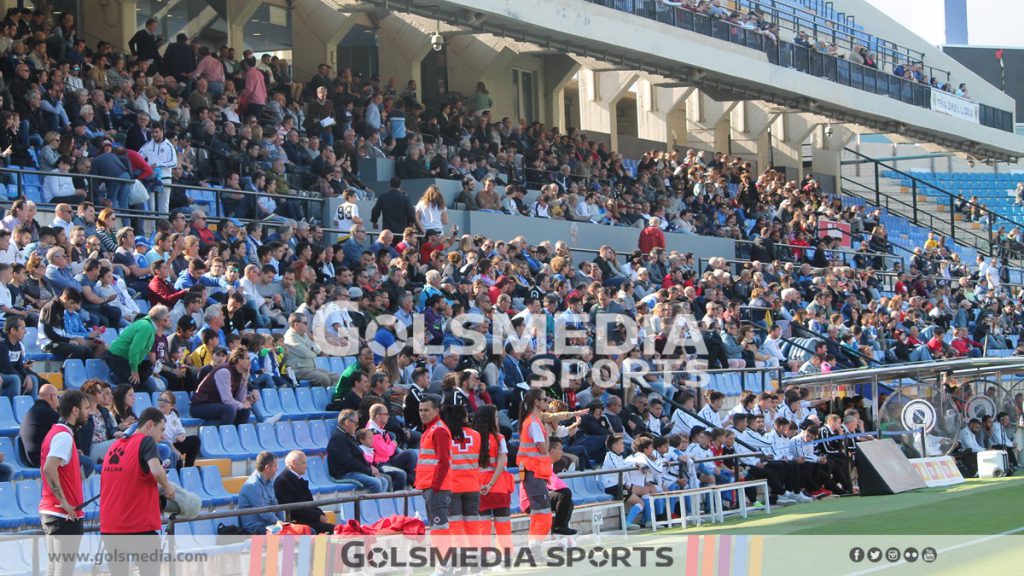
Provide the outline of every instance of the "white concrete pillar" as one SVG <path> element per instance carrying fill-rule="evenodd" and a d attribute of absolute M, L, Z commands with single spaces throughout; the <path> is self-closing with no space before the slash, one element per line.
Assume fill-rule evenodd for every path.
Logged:
<path fill-rule="evenodd" d="M 244 26 L 250 20 L 252 16 L 262 3 L 262 0 L 227 0 L 228 46 L 235 49 L 237 55 L 240 57 L 245 48 L 244 43 Z"/>
<path fill-rule="evenodd" d="M 812 166 L 813 174 L 827 192 L 830 188 L 827 184 L 831 184 L 831 192 L 841 190 L 840 178 L 841 174 L 841 156 L 845 147 L 856 134 L 843 124 L 818 124 L 812 134 Z M 830 128 L 831 135 L 826 135 L 826 128 Z"/>
<path fill-rule="evenodd" d="M 704 148 L 710 148 L 714 151 L 728 152 L 729 148 L 731 121 L 730 117 L 734 108 L 738 105 L 737 101 L 718 102 L 699 90 L 693 90 L 686 99 L 686 113 L 688 122 L 692 125 L 687 134 L 693 138 L 686 144 Z"/>
<path fill-rule="evenodd" d="M 431 50 L 429 35 L 421 29 L 411 24 L 396 14 L 391 14 L 380 21 L 378 49 L 380 73 L 382 78 L 395 78 L 397 86 L 402 86 L 411 79 L 416 81 L 422 97 L 436 87 L 424 87 L 421 76 L 421 65 L 424 59 Z"/>
<path fill-rule="evenodd" d="M 315 75 L 320 64 L 328 64 L 337 71 L 337 49 L 339 44 L 359 20 L 360 16 L 343 14 L 320 1 L 295 2 L 292 14 L 292 63 L 295 80 L 303 82 Z"/>
<path fill-rule="evenodd" d="M 615 107 L 618 102 L 637 79 L 638 73 L 634 71 L 602 71 L 585 68 L 580 71 L 578 78 L 580 106 L 581 130 L 610 134 L 610 149 L 618 150 L 618 128 Z"/>
<path fill-rule="evenodd" d="M 84 2 L 79 18 L 78 29 L 82 37 L 92 48 L 101 40 L 111 44 L 115 51 L 128 52 L 128 40 L 137 32 L 136 15 L 137 4 L 135 0 L 110 0 L 106 2 L 89 2 L 87 8 Z M 16 5 L 12 0 L 5 3 Z"/>
<path fill-rule="evenodd" d="M 544 122 L 549 126 L 556 126 L 563 130 L 568 126 L 565 103 L 565 88 L 581 68 L 578 62 L 566 55 L 544 55 L 543 62 L 544 68 L 543 72 L 545 89 L 541 97 L 542 101 L 541 105 Z"/>
<path fill-rule="evenodd" d="M 649 78 L 644 77 L 637 81 L 637 94 L 636 98 L 638 131 L 638 137 L 642 140 L 647 140 L 664 143 L 666 150 L 670 150 L 675 140 L 670 137 L 669 116 L 687 97 L 694 88 L 671 88 L 658 86 Z"/>

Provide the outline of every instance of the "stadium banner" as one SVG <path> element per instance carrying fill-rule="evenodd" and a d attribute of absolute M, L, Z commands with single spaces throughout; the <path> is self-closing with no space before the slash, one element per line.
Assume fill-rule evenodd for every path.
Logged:
<path fill-rule="evenodd" d="M 933 457 L 909 459 L 911 464 L 928 487 L 950 486 L 966 482 L 956 465 L 955 460 L 950 456 Z"/>
<path fill-rule="evenodd" d="M 520 535 L 507 542 L 438 541 L 424 536 L 383 535 L 249 536 L 184 535 L 174 536 L 101 536 L 92 532 L 82 537 L 60 537 L 60 550 L 48 550 L 45 537 L 13 534 L 0 537 L 0 548 L 5 554 L 0 574 L 33 574 L 32 557 L 37 558 L 39 573 L 45 571 L 49 562 L 73 563 L 75 574 L 105 574 L 124 565 L 174 576 L 331 576 L 335 574 L 378 576 L 425 574 L 493 573 L 572 576 L 622 575 L 671 576 L 794 576 L 794 557 L 809 566 L 825 566 L 829 575 L 864 575 L 885 570 L 891 574 L 928 576 L 957 573 L 1015 573 L 1024 561 L 1024 549 L 1013 535 L 915 535 L 885 534 L 876 535 L 752 535 L 706 534 L 675 530 L 624 536 L 608 534 L 553 538 L 539 545 Z"/>
<path fill-rule="evenodd" d="M 819 238 L 830 237 L 837 239 L 842 247 L 847 248 L 852 248 L 852 241 L 850 224 L 845 222 L 826 220 L 819 220 Z"/>
<path fill-rule="evenodd" d="M 980 107 L 978 103 L 962 98 L 950 93 L 941 90 L 931 89 L 931 109 L 951 116 L 977 124 L 980 124 Z"/>

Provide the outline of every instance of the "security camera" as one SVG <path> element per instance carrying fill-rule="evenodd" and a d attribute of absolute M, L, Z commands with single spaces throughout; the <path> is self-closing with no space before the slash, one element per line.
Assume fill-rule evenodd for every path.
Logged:
<path fill-rule="evenodd" d="M 831 137 L 833 134 L 833 129 L 830 125 L 825 127 L 824 134 L 827 137 Z"/>
<path fill-rule="evenodd" d="M 431 35 L 430 41 L 432 49 L 436 52 L 440 52 L 444 48 L 445 40 L 443 36 L 439 33 L 434 33 L 436 34 Z"/>

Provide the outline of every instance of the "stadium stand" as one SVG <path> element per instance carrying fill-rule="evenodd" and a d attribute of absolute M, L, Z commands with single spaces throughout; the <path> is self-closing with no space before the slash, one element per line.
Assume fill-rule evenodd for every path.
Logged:
<path fill-rule="evenodd" d="M 860 398 L 815 397 L 810 389 L 786 390 L 787 377 L 945 358 L 1024 355 L 1018 341 L 1024 321 L 1019 270 L 854 195 L 824 192 L 819 183 L 727 154 L 677 150 L 626 158 L 580 133 L 490 117 L 486 89 L 472 95 L 446 94 L 442 109 L 428 109 L 416 96 L 342 70 L 294 89 L 289 70 L 276 58 L 263 65 L 247 50 L 240 61 L 202 46 L 196 60 L 213 59 L 228 72 L 226 96 L 208 95 L 195 63 L 181 83 L 106 44 L 90 47 L 83 95 L 54 58 L 37 70 L 4 51 L 0 63 L 22 78 L 9 87 L 25 104 L 5 94 L 0 148 L 13 147 L 3 166 L 9 207 L 1 225 L 0 264 L 15 267 L 12 305 L 33 319 L 21 343 L 27 356 L 60 374 L 62 390 L 77 390 L 90 378 L 113 384 L 133 405 L 105 404 L 91 416 L 98 443 L 122 432 L 148 407 L 159 406 L 160 390 L 173 390 L 182 431 L 199 435 L 201 457 L 228 461 L 229 475 L 216 465 L 168 467 L 168 475 L 211 509 L 232 509 L 259 453 L 306 452 L 310 489 L 317 499 L 360 494 L 358 484 L 331 480 L 327 452 L 340 407 L 355 409 L 366 429 L 371 405 L 384 404 L 390 412 L 382 431 L 402 450 L 418 448 L 415 407 L 425 391 L 442 393 L 445 404 L 495 405 L 513 456 L 518 451 L 520 390 L 561 327 L 582 327 L 589 353 L 561 355 L 560 360 L 623 362 L 597 345 L 599 312 L 644 326 L 634 359 L 651 367 L 656 359 L 681 361 L 666 377 L 653 370 L 637 389 L 593 390 L 594 374 L 566 377 L 567 387 L 546 389 L 567 411 L 590 410 L 580 423 L 568 416 L 550 428 L 564 440 L 566 456 L 554 464 L 555 473 L 600 470 L 615 460 L 656 468 L 661 476 L 626 474 L 627 487 L 666 489 L 735 482 L 724 460 L 680 476 L 678 458 L 729 457 L 743 452 L 734 441 L 752 443 L 784 462 L 800 457 L 789 438 L 833 413 L 855 415 L 848 433 L 872 429 Z M 794 46 L 779 35 L 814 30 L 806 58 L 865 49 L 858 67 L 884 68 L 878 75 L 925 87 L 935 78 L 903 61 L 908 51 L 871 33 L 827 1 L 787 0 L 761 11 L 761 4 L 742 0 L 723 16 L 725 38 L 735 42 Z M 621 254 L 606 246 L 457 234 L 446 221 L 456 206 L 505 216 L 591 223 L 637 231 L 637 247 Z M 40 470 L 28 466 L 18 437 L 35 398 L 0 395 L 0 450 L 13 475 L 0 484 L 0 531 L 39 527 Z M 193 417 L 197 386 L 239 346 L 249 351 L 251 370 L 237 399 L 238 416 L 231 422 Z M 964 174 L 919 176 L 1014 220 L 1023 214 L 1015 176 L 984 179 Z M 380 354 L 412 325 L 360 334 L 371 354 L 338 353 L 338 325 L 362 328 L 388 313 L 409 320 L 420 314 L 439 355 L 406 348 L 385 358 Z M 131 330 L 161 303 L 175 321 L 154 337 L 153 359 L 133 383 L 116 362 L 130 362 Z M 704 260 L 666 248 L 665 235 L 735 239 L 738 251 Z M 361 180 L 359 160 L 388 162 L 419 201 L 378 191 Z M 450 348 L 465 341 L 450 320 L 466 312 L 480 313 L 493 352 L 459 355 Z M 126 201 L 120 182 L 91 179 L 123 160 L 150 197 L 171 196 L 163 206 Z M 692 315 L 700 349 L 665 354 L 642 344 L 667 339 L 673 325 Z M 771 494 L 789 504 L 857 488 L 828 478 Z M 617 501 L 597 476 L 566 478 L 576 504 Z M 399 497 L 361 502 L 358 521 L 366 523 L 406 511 Z M 178 524 L 188 550 L 204 550 L 217 523 L 208 520 Z M 841 250 L 818 234 L 819 220 L 841 221 L 850 229 L 850 250 Z M 165 129 L 174 160 L 160 179 L 152 169 L 162 155 L 150 131 L 155 123 Z M 649 3 L 670 7 L 674 25 L 710 11 L 712 3 Z M 687 409 L 687 372 L 710 371 L 697 405 Z M 323 222 L 318 203 L 337 195 L 350 201 L 336 222 Z M 65 312 L 60 293 L 65 286 L 86 299 L 81 312 Z M 601 2 L 643 16 L 666 18 L 663 9 L 636 10 L 637 2 Z M 609 434 L 627 438 L 627 454 L 610 454 L 604 447 Z M 735 420 L 761 415 L 763 428 L 737 432 Z M 39 110 L 28 103 L 53 88 L 62 96 Z M 461 193 L 426 188 L 444 180 L 468 183 Z M 332 129 L 319 123 L 324 110 L 347 112 Z M 65 329 L 56 333 L 46 315 L 57 303 Z M 642 525 L 673 511 L 649 510 L 631 519 Z M 659 451 L 631 453 L 633 443 L 650 437 Z M 99 474 L 84 480 L 86 500 L 100 491 Z M 53 217 L 67 208 L 75 212 L 65 231 Z M 731 494 L 726 505 L 747 510 L 744 494 Z M 794 429 L 772 430 L 779 414 L 786 414 Z M 49 192 L 70 189 L 75 209 Z M 351 501 L 338 509 L 342 520 L 357 516 Z M 427 518 L 422 498 L 413 498 L 412 513 Z M 85 507 L 87 523 L 98 520 L 98 503 Z M 353 367 L 381 377 L 361 383 Z M 519 485 L 511 495 L 512 512 L 520 512 Z M 319 87 L 330 87 L 329 100 L 318 100 Z M 267 93 L 252 93 L 257 74 Z M 50 247 L 41 239 L 55 234 L 61 243 Z M 152 105 L 156 118 L 139 120 Z"/>

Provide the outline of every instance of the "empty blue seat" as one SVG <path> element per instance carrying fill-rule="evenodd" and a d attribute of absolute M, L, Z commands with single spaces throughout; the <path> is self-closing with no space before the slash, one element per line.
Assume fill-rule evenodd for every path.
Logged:
<path fill-rule="evenodd" d="M 145 392 L 135 392 L 135 404 L 133 410 L 136 416 L 139 416 L 146 408 L 153 407 L 153 403 L 150 395 Z"/>
<path fill-rule="evenodd" d="M 219 428 L 220 446 L 226 453 L 240 455 L 243 459 L 247 458 L 252 459 L 258 455 L 258 452 L 251 452 L 243 447 L 237 430 L 234 425 L 221 425 Z"/>
<path fill-rule="evenodd" d="M 318 456 L 312 456 L 307 459 L 308 464 L 308 468 L 307 472 L 310 479 L 311 490 L 316 487 L 318 493 L 346 492 L 357 489 L 357 484 L 349 482 L 334 482 L 329 476 L 325 459 Z"/>
<path fill-rule="evenodd" d="M 329 360 L 330 371 L 340 375 L 344 371 L 347 366 L 347 364 L 344 358 L 336 357 L 331 357 Z"/>
<path fill-rule="evenodd" d="M 219 468 L 216 466 L 203 466 L 199 468 L 204 488 L 215 500 L 226 500 L 228 504 L 237 501 L 237 496 L 231 494 L 224 488 Z"/>
<path fill-rule="evenodd" d="M 18 528 L 28 522 L 28 515 L 22 511 L 18 504 L 15 485 L 11 482 L 0 482 L 0 529 L 8 530 Z"/>
<path fill-rule="evenodd" d="M 34 516 L 35 522 L 38 525 L 38 509 L 41 499 L 41 482 L 38 478 L 19 482 L 16 487 L 18 503 L 22 511 L 27 515 Z"/>
<path fill-rule="evenodd" d="M 256 425 L 257 436 L 260 444 L 263 448 L 279 456 L 285 455 L 289 450 L 281 445 L 277 438 L 273 425 L 263 422 Z"/>
<path fill-rule="evenodd" d="M 64 361 L 63 370 L 64 385 L 65 389 L 79 389 L 84 382 L 88 379 L 83 361 L 78 359 L 68 359 Z"/>
<path fill-rule="evenodd" d="M 174 393 L 176 401 L 176 408 L 183 426 L 198 426 L 202 421 L 191 416 L 190 407 L 191 403 L 189 393 L 185 391 L 175 391 Z"/>
<path fill-rule="evenodd" d="M 238 425 L 237 430 L 241 445 L 246 452 L 254 455 L 264 450 L 264 448 L 260 442 L 254 425 L 250 423 Z"/>
<path fill-rule="evenodd" d="M 18 479 L 28 477 L 39 477 L 40 473 L 39 469 L 27 467 L 18 453 L 15 440 L 7 436 L 0 436 L 0 451 L 4 454 L 5 458 L 4 462 L 12 466 L 13 470 L 13 478 Z"/>
<path fill-rule="evenodd" d="M 362 500 L 359 502 L 360 508 L 360 522 L 364 524 L 371 524 L 382 518 L 382 515 L 379 506 L 380 500 Z"/>
<path fill-rule="evenodd" d="M 295 391 L 295 397 L 298 407 L 301 412 L 309 417 L 318 417 L 321 410 L 317 408 L 314 402 L 312 390 L 311 388 L 297 388 Z"/>
<path fill-rule="evenodd" d="M 226 458 L 235 461 L 246 460 L 247 456 L 245 453 L 236 452 L 227 450 L 222 444 L 220 431 L 214 426 L 203 426 L 199 428 L 200 446 L 200 453 L 203 458 Z"/>
<path fill-rule="evenodd" d="M 331 370 L 330 358 L 324 357 L 315 357 L 315 364 L 317 368 L 322 370 L 329 371 Z"/>
<path fill-rule="evenodd" d="M 378 509 L 380 518 L 385 518 L 399 514 L 404 514 L 404 504 L 393 498 L 377 500 Z"/>
<path fill-rule="evenodd" d="M 273 388 L 268 388 L 260 390 L 260 400 L 262 403 L 264 412 L 267 416 L 278 414 L 283 412 L 278 394 L 278 390 Z"/>
<path fill-rule="evenodd" d="M 310 391 L 312 395 L 314 405 L 318 411 L 325 411 L 327 405 L 330 401 L 330 396 L 328 390 L 322 387 L 312 387 Z"/>
<path fill-rule="evenodd" d="M 326 444 L 319 445 L 314 442 L 310 429 L 310 423 L 306 421 L 295 421 L 291 423 L 291 430 L 294 440 L 300 449 L 308 454 L 323 453 L 326 449 Z"/>
<path fill-rule="evenodd" d="M 302 448 L 295 439 L 292 430 L 291 423 L 284 421 L 280 421 L 274 424 L 274 430 L 277 440 L 281 447 L 289 451 L 296 450 L 302 450 Z M 257 427 L 259 433 L 259 427 L 264 424 L 258 424 Z"/>
<path fill-rule="evenodd" d="M 181 482 L 181 486 L 187 490 L 194 493 L 201 499 L 203 506 L 214 506 L 228 503 L 230 500 L 221 499 L 218 505 L 218 499 L 207 493 L 203 484 L 198 468 L 194 467 L 184 467 L 179 472 Z"/>
<path fill-rule="evenodd" d="M 318 446 L 326 447 L 329 440 L 329 432 L 323 421 L 319 420 L 312 420 L 308 422 L 310 435 L 314 444 Z"/>
<path fill-rule="evenodd" d="M 17 435 L 20 429 L 19 421 L 15 416 L 13 408 L 10 399 L 5 396 L 0 396 L 0 436 L 10 436 Z"/>
<path fill-rule="evenodd" d="M 14 398 L 13 404 L 13 408 L 15 419 L 19 422 L 23 421 L 24 417 L 35 404 L 35 400 L 32 396 L 24 395 L 19 395 Z"/>
<path fill-rule="evenodd" d="M 278 394 L 282 410 L 287 418 L 300 418 L 307 415 L 299 408 L 296 398 L 294 390 L 286 387 L 278 389 Z"/>
<path fill-rule="evenodd" d="M 97 378 L 107 382 L 111 382 L 111 374 L 108 366 L 102 359 L 87 359 L 85 362 L 85 371 L 87 378 Z"/>

